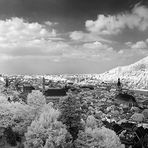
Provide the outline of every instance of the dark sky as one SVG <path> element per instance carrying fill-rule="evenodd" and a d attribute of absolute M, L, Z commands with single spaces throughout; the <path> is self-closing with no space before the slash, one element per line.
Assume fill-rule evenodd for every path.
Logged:
<path fill-rule="evenodd" d="M 97 15 L 100 14 L 115 14 L 119 12 L 130 11 L 133 6 L 139 2 L 141 2 L 141 4 L 147 5 L 148 1 L 146 0 L 95 0 L 0 0 L 0 14 L 1 18 L 16 17 L 21 17 L 31 20 L 29 21 L 34 21 L 41 22 L 47 20 L 58 22 L 65 28 L 62 28 L 68 30 L 66 31 L 75 30 L 76 28 L 80 28 L 83 29 L 85 20 L 92 19 L 96 19 Z"/>

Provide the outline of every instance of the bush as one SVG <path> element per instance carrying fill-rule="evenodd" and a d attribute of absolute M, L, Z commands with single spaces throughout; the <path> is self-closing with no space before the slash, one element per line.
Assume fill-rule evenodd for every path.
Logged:
<path fill-rule="evenodd" d="M 16 136 L 11 127 L 8 127 L 7 129 L 6 127 L 5 134 L 7 142 L 8 143 L 12 146 L 16 146 L 17 145 Z"/>

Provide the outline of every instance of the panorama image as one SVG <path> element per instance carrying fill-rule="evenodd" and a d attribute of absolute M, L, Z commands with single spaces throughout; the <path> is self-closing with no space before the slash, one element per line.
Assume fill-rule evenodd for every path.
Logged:
<path fill-rule="evenodd" d="M 0 148 L 148 148 L 148 0 L 0 0 Z"/>

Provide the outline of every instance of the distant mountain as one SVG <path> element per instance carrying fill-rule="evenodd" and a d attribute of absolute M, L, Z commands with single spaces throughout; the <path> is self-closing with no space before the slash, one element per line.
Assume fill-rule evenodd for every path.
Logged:
<path fill-rule="evenodd" d="M 99 75 L 99 79 L 104 80 L 102 81 L 107 81 L 116 82 L 119 77 L 123 83 L 126 85 L 131 88 L 142 89 L 148 89 L 148 56 L 135 63 L 127 66 L 118 67 L 104 73 Z"/>

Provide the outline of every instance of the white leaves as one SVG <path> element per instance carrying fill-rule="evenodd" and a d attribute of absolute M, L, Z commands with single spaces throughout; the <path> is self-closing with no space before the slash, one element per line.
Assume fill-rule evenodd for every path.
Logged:
<path fill-rule="evenodd" d="M 37 147 L 41 146 L 45 148 L 51 148 L 59 145 L 65 142 L 65 137 L 67 132 L 66 127 L 61 123 L 63 122 L 57 121 L 58 115 L 59 117 L 60 112 L 51 107 L 51 105 L 47 104 L 47 106 L 46 104 L 42 110 L 42 112 L 37 120 L 33 121 L 30 127 L 28 127 L 28 132 L 25 134 L 27 142 L 28 147 L 31 145 L 33 145 L 33 148 L 35 148 L 34 140 L 38 139 L 36 138 L 40 139 L 38 143 Z"/>
<path fill-rule="evenodd" d="M 95 117 L 92 115 L 91 115 L 87 117 L 86 123 L 86 127 L 95 128 L 97 127 L 97 123 Z"/>
<path fill-rule="evenodd" d="M 31 91 L 33 92 L 28 95 L 27 100 L 28 105 L 29 105 L 35 108 L 39 108 L 46 104 L 46 100 L 42 93 L 43 92 L 41 92 L 37 90 L 33 91 Z"/>
<path fill-rule="evenodd" d="M 22 134 L 26 131 L 28 125 L 30 125 L 32 120 L 34 119 L 34 114 L 32 114 L 33 112 L 32 113 L 32 109 L 29 105 L 23 104 L 22 104 L 19 102 L 11 102 L 11 103 L 7 101 L 8 100 L 4 97 L 2 97 L 0 105 L 0 126 L 2 127 L 6 127 L 10 126 L 14 129 L 13 130 L 18 132 Z"/>
<path fill-rule="evenodd" d="M 78 147 L 79 148 L 92 148 L 97 147 L 101 148 L 99 147 L 108 148 L 124 148 L 124 145 L 122 145 L 119 138 L 114 131 L 111 130 L 106 128 L 105 127 L 92 129 L 91 127 L 87 127 L 83 133 L 82 130 L 79 134 L 79 136 L 76 142 L 76 143 Z"/>

